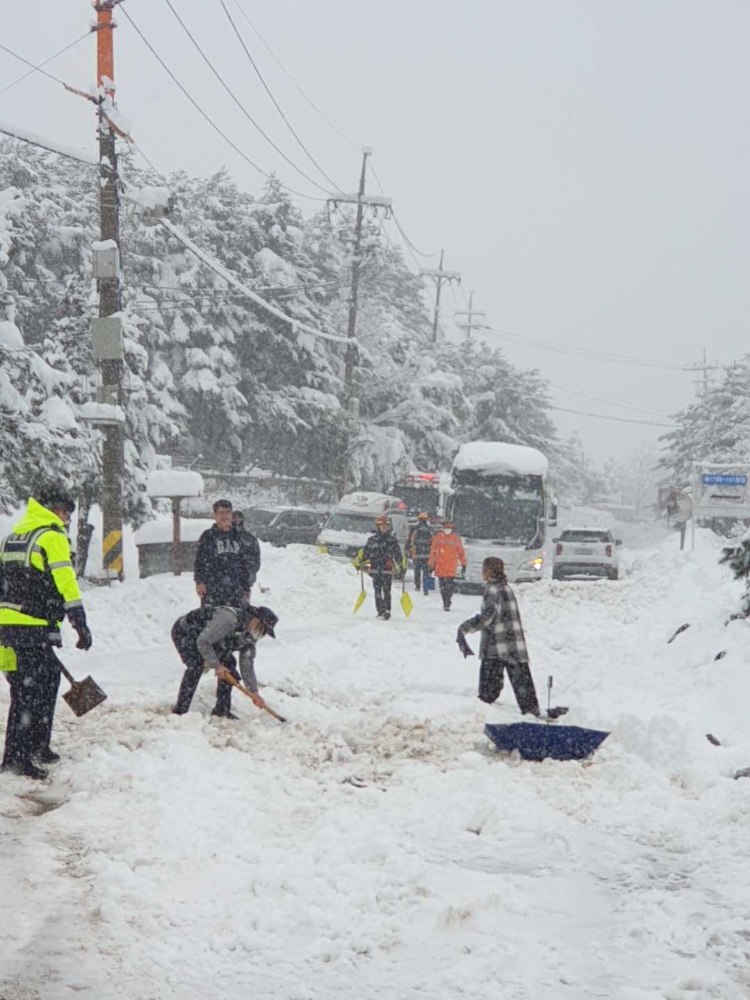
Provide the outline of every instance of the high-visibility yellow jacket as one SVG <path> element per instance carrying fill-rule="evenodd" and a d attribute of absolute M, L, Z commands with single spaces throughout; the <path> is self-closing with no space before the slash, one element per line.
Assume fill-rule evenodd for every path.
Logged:
<path fill-rule="evenodd" d="M 26 514 L 14 525 L 13 534 L 0 541 L 0 627 L 11 626 L 48 627 L 58 625 L 66 613 L 83 606 L 81 596 L 71 558 L 70 546 L 62 519 L 33 499 L 29 498 Z"/>

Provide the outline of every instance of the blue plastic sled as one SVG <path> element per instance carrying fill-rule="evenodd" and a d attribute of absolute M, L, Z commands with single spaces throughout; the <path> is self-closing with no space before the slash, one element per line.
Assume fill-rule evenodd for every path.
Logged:
<path fill-rule="evenodd" d="M 580 760 L 592 754 L 610 734 L 606 732 L 571 726 L 563 726 L 534 723 L 518 723 L 507 725 L 485 725 L 485 733 L 499 749 L 506 751 L 518 750 L 523 759 L 537 761 L 549 758 L 560 760 Z"/>
<path fill-rule="evenodd" d="M 426 575 L 423 582 L 423 588 L 425 592 L 429 592 L 435 590 L 435 580 L 434 576 Z"/>

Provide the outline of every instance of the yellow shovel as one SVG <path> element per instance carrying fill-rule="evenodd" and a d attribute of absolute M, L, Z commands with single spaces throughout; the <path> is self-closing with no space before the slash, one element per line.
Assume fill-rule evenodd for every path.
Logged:
<path fill-rule="evenodd" d="M 359 609 L 363 603 L 367 595 L 364 584 L 364 575 L 362 571 L 360 571 L 361 585 L 361 590 L 358 596 L 353 610 L 353 614 L 356 614 Z"/>
<path fill-rule="evenodd" d="M 405 575 L 402 581 L 402 594 L 400 601 L 401 606 L 407 618 L 409 617 L 413 609 L 413 603 L 409 594 L 405 589 Z"/>

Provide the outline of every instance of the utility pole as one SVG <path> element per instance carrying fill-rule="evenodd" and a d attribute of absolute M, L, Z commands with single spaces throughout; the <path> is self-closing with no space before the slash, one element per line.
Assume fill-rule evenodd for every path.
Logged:
<path fill-rule="evenodd" d="M 97 335 L 95 331 L 95 355 L 99 361 L 101 376 L 99 402 L 114 407 L 122 407 L 123 355 L 121 324 L 117 321 L 101 324 L 106 319 L 121 311 L 121 298 L 119 264 L 120 233 L 119 228 L 119 182 L 115 131 L 99 103 L 98 126 L 100 163 L 100 230 L 102 243 L 109 243 L 109 257 L 114 266 L 94 271 L 98 281 L 100 303 L 100 346 L 97 351 Z M 123 577 L 122 541 L 124 457 L 123 424 L 116 416 L 111 422 L 102 423 L 103 444 L 101 504 L 103 516 L 102 548 L 105 576 Z M 114 100 L 114 31 L 113 10 L 123 0 L 97 0 L 94 6 L 97 14 L 97 82 L 99 90 Z"/>
<path fill-rule="evenodd" d="M 698 373 L 702 373 L 702 378 L 694 379 L 693 383 L 696 387 L 696 396 L 701 399 L 705 399 L 707 397 L 711 384 L 710 378 L 708 373 L 719 369 L 719 365 L 709 365 L 707 362 L 707 353 L 705 347 L 703 350 L 703 362 L 688 366 L 688 370 Z"/>
<path fill-rule="evenodd" d="M 447 271 L 443 269 L 444 259 L 444 250 L 441 248 L 440 259 L 440 264 L 438 269 L 421 269 L 419 273 L 421 277 L 431 278 L 435 282 L 436 288 L 436 298 L 433 322 L 433 341 L 437 343 L 438 337 L 438 325 L 439 321 L 441 293 L 443 284 L 449 284 L 453 282 L 460 284 L 461 280 L 460 273 L 453 271 Z"/>
<path fill-rule="evenodd" d="M 354 373 L 358 358 L 356 334 L 359 288 L 362 263 L 362 234 L 365 208 L 384 209 L 387 218 L 393 200 L 386 196 L 366 196 L 367 161 L 372 154 L 372 147 L 363 147 L 363 157 L 358 190 L 356 194 L 334 193 L 328 200 L 328 205 L 349 204 L 356 205 L 356 214 L 352 255 L 352 271 L 347 332 L 349 342 L 346 349 L 345 364 L 345 393 L 347 408 L 353 421 L 358 417 L 358 402 L 354 397 Z M 351 442 L 348 443 L 344 456 L 340 489 L 341 496 L 347 491 Z"/>
<path fill-rule="evenodd" d="M 362 229 L 364 216 L 364 208 L 363 199 L 365 194 L 367 161 L 372 151 L 370 147 L 364 147 L 362 165 L 358 191 L 352 260 L 352 271 L 347 334 L 351 342 L 347 346 L 345 365 L 345 384 L 348 404 L 353 396 L 354 369 L 357 361 L 356 329 L 361 260 Z"/>
<path fill-rule="evenodd" d="M 456 324 L 459 329 L 465 330 L 467 343 L 471 338 L 471 334 L 474 329 L 481 329 L 484 324 L 474 322 L 474 317 L 478 317 L 482 318 L 486 317 L 486 311 L 473 310 L 473 297 L 474 293 L 472 289 L 469 294 L 469 299 L 468 310 L 458 311 L 454 312 L 454 318 L 458 320 L 465 317 L 465 322 Z"/>

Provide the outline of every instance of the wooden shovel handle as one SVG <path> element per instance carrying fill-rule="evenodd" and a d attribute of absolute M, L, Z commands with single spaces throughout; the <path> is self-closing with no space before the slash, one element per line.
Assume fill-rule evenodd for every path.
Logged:
<path fill-rule="evenodd" d="M 242 693 L 252 700 L 252 694 L 227 671 L 222 678 L 236 688 Z M 287 721 L 286 718 L 277 713 L 264 702 L 263 709 L 269 714 L 283 724 Z"/>
<path fill-rule="evenodd" d="M 77 682 L 67 669 L 62 662 L 58 660 L 59 667 L 62 673 L 73 687 L 78 683 Z"/>

